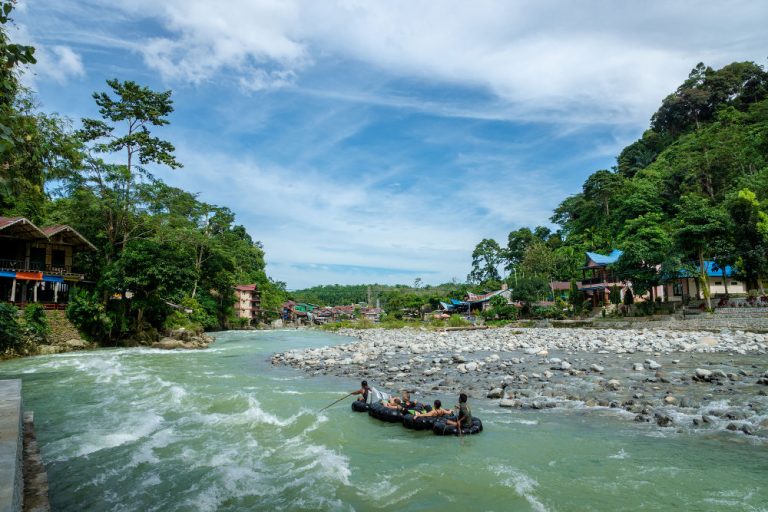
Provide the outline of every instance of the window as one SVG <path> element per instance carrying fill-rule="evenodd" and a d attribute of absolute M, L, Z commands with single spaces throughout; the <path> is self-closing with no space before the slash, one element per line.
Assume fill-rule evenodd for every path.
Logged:
<path fill-rule="evenodd" d="M 682 283 L 678 282 L 674 282 L 676 283 L 673 283 L 673 296 L 682 296 L 682 291 L 683 293 L 682 287 Z"/>
<path fill-rule="evenodd" d="M 65 266 L 65 250 L 52 250 L 52 265 L 57 267 L 61 267 Z"/>
<path fill-rule="evenodd" d="M 720 281 L 715 281 L 714 284 L 717 285 L 722 285 L 722 282 Z"/>
<path fill-rule="evenodd" d="M 736 281 L 732 281 L 731 284 L 733 286 L 739 286 L 740 283 Z"/>

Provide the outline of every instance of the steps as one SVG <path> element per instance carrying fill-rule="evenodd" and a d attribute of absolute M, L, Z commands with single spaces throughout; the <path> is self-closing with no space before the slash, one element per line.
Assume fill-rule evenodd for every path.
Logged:
<path fill-rule="evenodd" d="M 64 311 L 56 310 L 46 310 L 46 315 L 51 331 L 49 337 L 49 342 L 54 345 L 59 344 L 63 344 L 72 339 L 82 339 L 82 337 L 74 325 L 67 319 Z"/>

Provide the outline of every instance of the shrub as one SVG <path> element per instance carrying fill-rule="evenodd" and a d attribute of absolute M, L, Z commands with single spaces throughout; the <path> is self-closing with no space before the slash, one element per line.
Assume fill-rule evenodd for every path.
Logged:
<path fill-rule="evenodd" d="M 621 295 L 619 286 L 614 284 L 610 289 L 609 300 L 611 304 L 616 305 L 621 304 Z"/>
<path fill-rule="evenodd" d="M 448 320 L 448 325 L 451 327 L 462 327 L 471 325 L 472 324 L 457 314 L 453 314 Z"/>
<path fill-rule="evenodd" d="M 39 339 L 45 339 L 50 332 L 50 327 L 43 306 L 39 304 L 33 303 L 26 306 L 23 313 L 24 324 L 29 333 Z"/>
<path fill-rule="evenodd" d="M 186 297 L 181 300 L 181 305 L 185 310 L 175 309 L 169 314 L 164 323 L 165 329 L 173 329 L 184 328 L 188 330 L 207 330 L 216 329 L 218 326 L 218 320 L 206 310 L 195 298 Z M 233 323 L 238 324 L 238 322 L 233 319 Z M 247 319 L 242 319 L 246 321 L 244 328 L 247 324 Z"/>
<path fill-rule="evenodd" d="M 634 298 L 632 290 L 628 288 L 625 293 L 624 298 L 624 305 L 629 306 L 630 306 L 635 303 L 634 302 Z"/>
<path fill-rule="evenodd" d="M 18 348 L 21 344 L 21 330 L 17 320 L 18 314 L 17 308 L 11 304 L 0 303 L 0 351 L 4 352 Z"/>
<path fill-rule="evenodd" d="M 105 341 L 111 339 L 111 333 L 114 322 L 112 318 L 107 312 L 104 304 L 100 301 L 95 293 L 91 294 L 83 290 L 73 290 L 70 297 L 70 301 L 66 310 L 66 316 L 86 337 L 94 341 Z"/>

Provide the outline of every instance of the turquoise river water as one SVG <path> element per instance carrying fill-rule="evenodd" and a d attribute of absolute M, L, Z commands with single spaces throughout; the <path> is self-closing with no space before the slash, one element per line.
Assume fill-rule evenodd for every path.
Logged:
<path fill-rule="evenodd" d="M 114 349 L 36 357 L 0 363 L 0 378 L 22 378 L 25 408 L 35 412 L 36 429 L 49 476 L 53 510 L 166 511 L 185 510 L 494 510 L 499 511 L 666 510 L 768 510 L 768 447 L 743 436 L 705 435 L 656 429 L 613 416 L 611 412 L 503 410 L 486 401 L 474 400 L 473 412 L 484 420 L 485 433 L 461 439 L 411 431 L 350 411 L 350 398 L 320 414 L 316 411 L 355 388 L 359 382 L 327 377 L 310 377 L 294 369 L 272 367 L 268 359 L 275 351 L 345 342 L 349 339 L 313 331 L 225 332 L 205 351 L 165 351 L 145 349 Z M 453 406 L 456 397 L 436 397 Z"/>

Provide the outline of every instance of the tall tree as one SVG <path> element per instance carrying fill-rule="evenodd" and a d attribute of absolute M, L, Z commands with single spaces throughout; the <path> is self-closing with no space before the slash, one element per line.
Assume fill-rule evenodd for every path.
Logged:
<path fill-rule="evenodd" d="M 468 281 L 480 284 L 492 281 L 497 283 L 501 278 L 499 274 L 498 267 L 501 262 L 501 249 L 498 243 L 492 239 L 483 239 L 475 248 L 472 254 L 472 270 L 468 277 Z"/>
<path fill-rule="evenodd" d="M 93 97 L 99 108 L 102 120 L 83 118 L 81 136 L 85 143 L 91 143 L 93 152 L 103 154 L 122 153 L 125 159 L 121 165 L 106 165 L 98 159 L 91 159 L 91 180 L 103 191 L 107 191 L 105 185 L 109 185 L 113 207 L 108 210 L 106 231 L 110 234 L 111 252 L 116 253 L 134 237 L 134 227 L 130 223 L 134 213 L 136 188 L 143 179 L 151 177 L 146 166 L 152 164 L 164 165 L 174 169 L 182 166 L 174 157 L 175 148 L 171 143 L 152 135 L 150 128 L 168 125 L 167 117 L 173 112 L 171 91 L 155 92 L 134 82 L 113 79 L 107 81 L 112 93 L 94 93 Z"/>
<path fill-rule="evenodd" d="M 663 276 L 657 269 L 670 257 L 672 249 L 672 238 L 664 225 L 664 216 L 659 213 L 650 213 L 627 222 L 625 227 L 620 236 L 620 243 L 623 253 L 615 265 L 616 275 L 623 280 L 630 281 L 636 294 L 642 295 L 649 291 L 651 300 L 654 298 L 653 288 L 661 283 Z"/>
<path fill-rule="evenodd" d="M 698 272 L 697 278 L 709 311 L 712 309 L 708 279 L 708 269 L 705 263 L 705 253 L 712 257 L 714 247 L 722 247 L 730 233 L 728 216 L 724 209 L 715 207 L 708 199 L 694 194 L 687 194 L 681 198 L 678 214 L 674 222 L 674 237 L 680 252 L 696 259 Z"/>

